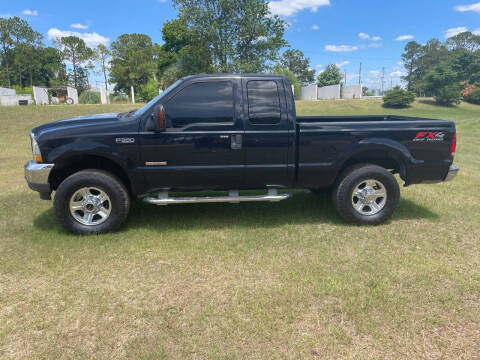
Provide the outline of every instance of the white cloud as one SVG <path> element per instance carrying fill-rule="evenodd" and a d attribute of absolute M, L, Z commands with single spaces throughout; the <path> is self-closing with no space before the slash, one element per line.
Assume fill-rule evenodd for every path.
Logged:
<path fill-rule="evenodd" d="M 349 52 L 358 50 L 358 48 L 357 46 L 349 45 L 326 45 L 325 48 L 326 51 L 335 52 Z"/>
<path fill-rule="evenodd" d="M 370 35 L 369 35 L 365 33 L 361 32 L 358 35 L 358 36 L 360 39 L 364 39 L 365 40 L 370 39 Z"/>
<path fill-rule="evenodd" d="M 157 0 L 157 2 L 161 3 L 165 3 L 169 0 Z"/>
<path fill-rule="evenodd" d="M 72 28 L 86 30 L 84 29 L 88 29 L 88 25 L 84 25 L 79 23 L 75 23 L 70 25 Z"/>
<path fill-rule="evenodd" d="M 99 44 L 103 44 L 106 45 L 110 39 L 99 34 L 95 32 L 91 33 L 81 33 L 67 30 L 63 31 L 56 28 L 50 28 L 47 33 L 48 39 L 53 41 L 59 39 L 63 37 L 71 36 L 75 36 L 80 38 L 84 40 L 87 46 L 93 47 Z"/>
<path fill-rule="evenodd" d="M 390 77 L 395 78 L 399 78 L 405 74 L 401 71 L 395 71 L 391 73 L 390 72 Z"/>
<path fill-rule="evenodd" d="M 341 67 L 351 64 L 350 63 L 349 61 L 342 61 L 344 62 L 336 63 L 335 65 L 340 68 Z"/>
<path fill-rule="evenodd" d="M 456 11 L 463 12 L 473 11 L 474 12 L 480 13 L 480 2 L 476 3 L 468 5 L 463 5 L 457 6 L 454 8 Z"/>
<path fill-rule="evenodd" d="M 320 29 L 320 27 L 316 24 L 315 23 L 312 27 L 312 30 L 316 30 L 315 31 Z"/>
<path fill-rule="evenodd" d="M 323 68 L 323 65 L 322 64 L 318 64 L 314 66 L 317 68 Z"/>
<path fill-rule="evenodd" d="M 476 35 L 480 35 L 480 28 L 478 28 L 474 30 L 471 32 Z"/>
<path fill-rule="evenodd" d="M 29 16 L 36 16 L 38 15 L 38 11 L 36 10 L 31 10 L 27 9 L 22 11 L 23 14 Z"/>
<path fill-rule="evenodd" d="M 412 35 L 401 35 L 399 36 L 394 40 L 399 41 L 411 40 L 414 39 L 414 36 Z"/>
<path fill-rule="evenodd" d="M 290 16 L 300 11 L 307 9 L 311 10 L 312 12 L 316 12 L 319 7 L 326 6 L 330 5 L 330 0 L 279 0 L 275 1 L 270 1 L 269 6 L 270 12 L 275 15 L 284 16 Z"/>
<path fill-rule="evenodd" d="M 374 36 L 373 38 L 372 36 L 372 41 L 380 41 L 383 39 L 379 36 Z"/>
<path fill-rule="evenodd" d="M 368 45 L 368 47 L 373 48 L 378 48 L 383 46 L 383 44 L 381 43 L 372 43 Z"/>
<path fill-rule="evenodd" d="M 462 27 L 451 28 L 445 31 L 445 38 L 449 38 L 457 35 L 463 32 L 464 32 L 468 31 L 467 27 L 461 26 Z"/>

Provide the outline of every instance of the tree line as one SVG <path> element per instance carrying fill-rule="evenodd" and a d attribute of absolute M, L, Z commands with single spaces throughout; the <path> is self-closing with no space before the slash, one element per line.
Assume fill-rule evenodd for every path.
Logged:
<path fill-rule="evenodd" d="M 174 0 L 173 4 L 179 12 L 177 18 L 165 22 L 161 29 L 163 44 L 154 43 L 149 35 L 136 33 L 120 35 L 109 47 L 100 44 L 95 48 L 88 47 L 82 39 L 74 36 L 63 37 L 56 40 L 54 46 L 44 46 L 42 35 L 31 28 L 26 21 L 17 17 L 0 18 L 0 47 L 1 53 L 0 86 L 48 86 L 69 84 L 76 87 L 80 93 L 89 87 L 88 76 L 95 68 L 105 81 L 114 85 L 115 92 L 128 94 L 132 86 L 138 99 L 146 101 L 158 94 L 158 88 L 164 89 L 183 76 L 201 73 L 262 73 L 275 72 L 287 75 L 299 90 L 300 85 L 314 82 L 315 71 L 310 67 L 310 61 L 300 50 L 288 49 L 289 45 L 283 36 L 287 25 L 285 21 L 269 12 L 268 4 L 263 0 Z"/>
<path fill-rule="evenodd" d="M 462 97 L 468 96 L 471 91 L 480 85 L 480 35 L 476 35 L 469 32 L 463 32 L 442 42 L 437 39 L 431 39 L 422 45 L 414 41 L 407 43 L 402 58 L 406 72 L 403 79 L 406 83 L 407 90 L 420 97 L 435 97 L 438 103 L 445 105 L 458 103 Z"/>

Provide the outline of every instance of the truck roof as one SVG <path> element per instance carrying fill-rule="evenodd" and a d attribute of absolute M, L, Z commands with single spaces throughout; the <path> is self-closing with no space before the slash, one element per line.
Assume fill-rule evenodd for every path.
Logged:
<path fill-rule="evenodd" d="M 203 74 L 193 75 L 187 76 L 182 79 L 187 80 L 202 78 L 259 78 L 276 79 L 280 78 L 289 80 L 288 79 L 288 77 L 284 75 L 278 74 L 241 74 L 225 73 L 222 73 L 218 74 Z"/>

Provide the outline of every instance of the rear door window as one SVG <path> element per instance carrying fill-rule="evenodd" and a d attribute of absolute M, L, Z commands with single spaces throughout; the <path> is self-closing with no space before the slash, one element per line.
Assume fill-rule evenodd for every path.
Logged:
<path fill-rule="evenodd" d="M 276 124 L 280 123 L 281 115 L 279 93 L 278 87 L 276 82 L 271 80 L 252 80 L 247 83 L 248 108 L 249 114 L 249 122 L 255 125 L 261 125 Z"/>

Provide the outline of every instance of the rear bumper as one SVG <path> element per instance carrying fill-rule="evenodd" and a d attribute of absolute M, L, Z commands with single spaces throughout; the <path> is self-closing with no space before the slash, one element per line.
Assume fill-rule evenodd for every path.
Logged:
<path fill-rule="evenodd" d="M 25 165 L 25 178 L 30 189 L 39 192 L 42 199 L 50 199 L 51 188 L 49 182 L 49 176 L 54 164 L 40 164 L 30 161 Z"/>
<path fill-rule="evenodd" d="M 444 180 L 445 182 L 453 180 L 456 176 L 459 171 L 459 168 L 457 166 L 451 165 L 447 174 L 446 178 Z"/>

